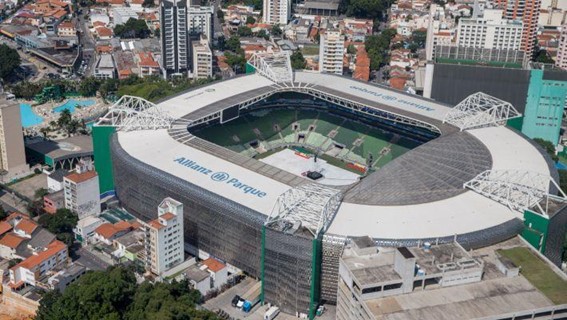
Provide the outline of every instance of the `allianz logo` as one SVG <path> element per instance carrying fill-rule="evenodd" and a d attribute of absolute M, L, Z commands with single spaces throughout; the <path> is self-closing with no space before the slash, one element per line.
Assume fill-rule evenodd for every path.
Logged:
<path fill-rule="evenodd" d="M 185 167 L 210 177 L 210 179 L 216 182 L 223 183 L 227 184 L 242 191 L 245 194 L 256 196 L 260 198 L 264 197 L 268 194 L 250 185 L 244 183 L 235 177 L 231 177 L 228 173 L 219 171 L 217 172 L 199 164 L 193 160 L 183 157 L 178 157 L 173 161 Z"/>

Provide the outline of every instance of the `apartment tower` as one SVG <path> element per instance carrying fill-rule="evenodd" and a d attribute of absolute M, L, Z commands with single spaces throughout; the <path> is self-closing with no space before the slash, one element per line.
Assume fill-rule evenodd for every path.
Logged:
<path fill-rule="evenodd" d="M 160 22 L 162 62 L 163 73 L 166 78 L 173 76 L 187 75 L 190 64 L 190 53 L 188 33 L 188 26 L 187 21 L 188 15 L 187 4 L 186 0 L 163 0 L 160 6 Z"/>
<path fill-rule="evenodd" d="M 327 31 L 320 35 L 319 70 L 320 72 L 337 74 L 342 75 L 343 71 L 344 42 L 344 38 L 339 31 Z"/>
<path fill-rule="evenodd" d="M 494 0 L 496 5 L 503 10 L 503 18 L 511 20 L 522 20 L 523 26 L 521 50 L 525 52 L 527 57 L 532 57 L 537 34 L 538 22 L 541 5 L 541 0 Z"/>

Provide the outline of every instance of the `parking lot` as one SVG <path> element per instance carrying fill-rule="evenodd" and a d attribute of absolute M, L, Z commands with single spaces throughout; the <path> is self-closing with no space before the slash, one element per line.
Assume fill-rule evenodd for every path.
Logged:
<path fill-rule="evenodd" d="M 240 309 L 231 306 L 232 299 L 236 295 L 242 295 L 248 291 L 253 286 L 258 282 L 251 278 L 245 278 L 242 282 L 226 291 L 222 294 L 206 302 L 203 306 L 207 309 L 215 312 L 219 309 L 225 311 L 228 315 L 234 319 L 262 320 L 264 314 L 268 309 L 268 305 L 261 306 L 263 305 L 258 304 L 248 313 L 246 313 Z M 327 320 L 335 319 L 335 313 L 336 309 L 335 306 L 326 306 L 327 310 L 321 317 L 317 317 L 316 319 Z M 294 320 L 299 319 L 295 316 L 281 313 L 274 319 L 281 320 Z"/>

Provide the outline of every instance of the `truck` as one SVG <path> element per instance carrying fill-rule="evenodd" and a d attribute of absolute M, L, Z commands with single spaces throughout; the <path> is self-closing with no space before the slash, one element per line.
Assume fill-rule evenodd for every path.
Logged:
<path fill-rule="evenodd" d="M 266 320 L 271 320 L 273 319 L 279 314 L 280 310 L 278 307 L 274 306 L 271 306 L 265 313 L 263 319 Z"/>
<path fill-rule="evenodd" d="M 260 302 L 261 284 L 262 283 L 258 282 L 252 286 L 245 294 L 241 296 L 242 301 L 243 299 L 242 310 L 247 313 L 251 311 L 254 306 Z"/>

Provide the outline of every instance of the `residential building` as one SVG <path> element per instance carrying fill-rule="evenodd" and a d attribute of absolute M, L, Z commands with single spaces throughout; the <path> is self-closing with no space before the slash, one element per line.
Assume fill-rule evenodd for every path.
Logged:
<path fill-rule="evenodd" d="M 70 171 L 63 169 L 56 169 L 47 176 L 47 183 L 48 191 L 53 192 L 63 190 L 63 180 L 64 176 L 68 175 Z"/>
<path fill-rule="evenodd" d="M 113 240 L 113 246 L 115 250 L 113 253 L 114 256 L 120 259 L 126 259 L 130 261 L 136 261 L 145 255 L 144 238 L 145 237 L 144 232 L 140 231 L 132 231 L 117 238 Z"/>
<path fill-rule="evenodd" d="M 525 52 L 528 57 L 532 56 L 538 28 L 538 23 L 541 6 L 541 0 L 494 0 L 494 3 L 498 5 L 503 10 L 503 18 L 511 20 L 522 20 L 523 24 L 523 30 L 521 40 L 522 41 L 520 49 Z"/>
<path fill-rule="evenodd" d="M 199 35 L 202 34 L 210 41 L 213 35 L 212 32 L 213 28 L 212 23 L 212 16 L 214 12 L 214 6 L 190 6 L 188 9 L 188 27 L 189 35 L 196 39 L 199 39 Z"/>
<path fill-rule="evenodd" d="M 61 23 L 57 26 L 57 35 L 61 37 L 72 37 L 77 36 L 77 31 L 74 24 L 70 21 L 66 21 Z"/>
<path fill-rule="evenodd" d="M 227 266 L 218 260 L 214 258 L 210 257 L 202 262 L 205 270 L 209 272 L 210 276 L 210 289 L 220 289 L 228 280 L 228 270 Z"/>
<path fill-rule="evenodd" d="M 148 270 L 157 275 L 161 275 L 165 271 L 184 261 L 183 208 L 183 204 L 171 198 L 165 198 L 158 207 L 158 218 L 147 223 L 145 227 L 146 265 Z"/>
<path fill-rule="evenodd" d="M 197 264 L 191 266 L 186 270 L 184 272 L 184 276 L 189 282 L 190 286 L 194 289 L 199 291 L 203 297 L 207 294 L 207 292 L 211 290 L 210 274 L 205 270 L 201 269 Z"/>
<path fill-rule="evenodd" d="M 342 75 L 343 71 L 344 42 L 344 38 L 339 31 L 327 31 L 321 34 L 320 39 L 319 64 L 319 72 L 339 74 Z"/>
<path fill-rule="evenodd" d="M 160 67 L 158 62 L 154 58 L 153 54 L 150 52 L 139 52 L 136 57 L 137 66 L 139 70 L 139 76 L 143 78 L 144 77 L 158 75 L 160 74 Z"/>
<path fill-rule="evenodd" d="M 95 235 L 95 230 L 100 226 L 105 223 L 103 219 L 93 216 L 88 216 L 83 218 L 78 221 L 76 226 L 73 230 L 76 240 L 84 244 L 87 244 L 92 242 Z"/>
<path fill-rule="evenodd" d="M 93 241 L 101 242 L 108 245 L 112 245 L 113 241 L 118 238 L 128 233 L 132 230 L 132 225 L 125 221 L 120 221 L 114 224 L 108 223 L 104 223 L 99 226 L 95 229 L 92 237 Z M 82 229 L 84 234 L 86 230 Z M 86 238 L 89 238 L 88 233 L 87 234 Z"/>
<path fill-rule="evenodd" d="M 192 69 L 194 79 L 201 79 L 205 78 L 212 77 L 213 73 L 212 68 L 213 54 L 209 46 L 208 40 L 203 36 L 201 36 L 201 40 L 198 42 L 193 42 L 192 47 L 193 68 Z"/>
<path fill-rule="evenodd" d="M 99 56 L 99 57 L 94 70 L 94 77 L 98 79 L 112 79 L 116 78 L 116 68 L 113 56 L 109 54 L 103 54 Z"/>
<path fill-rule="evenodd" d="M 26 163 L 23 135 L 21 123 L 20 106 L 13 101 L 9 101 L 0 96 L 0 164 L 1 180 L 6 181 L 19 177 L 29 172 L 29 167 Z"/>
<path fill-rule="evenodd" d="M 278 24 L 282 26 L 286 26 L 291 15 L 291 0 L 263 0 L 263 13 L 262 15 L 265 23 L 274 25 Z"/>
<path fill-rule="evenodd" d="M 177 76 L 187 74 L 189 67 L 189 55 L 190 55 L 187 19 L 188 15 L 187 8 L 187 0 L 163 0 L 160 6 L 160 29 L 161 35 L 160 39 L 161 43 L 162 63 L 163 73 L 166 78 L 176 75 Z"/>
<path fill-rule="evenodd" d="M 523 28 L 522 22 L 518 20 L 508 20 L 502 18 L 502 10 L 485 9 L 483 17 L 473 18 L 463 18 L 459 20 L 457 36 L 457 46 L 464 47 L 469 47 L 491 49 L 505 49 L 520 50 Z"/>
<path fill-rule="evenodd" d="M 67 245 L 60 241 L 56 240 L 46 246 L 48 247 L 44 250 L 36 253 L 10 269 L 10 279 L 9 286 L 13 289 L 17 289 L 27 284 L 27 285 L 35 286 L 40 284 L 37 282 L 44 282 L 49 274 L 49 272 L 57 268 L 62 268 L 66 266 L 69 258 Z"/>
<path fill-rule="evenodd" d="M 65 207 L 77 213 L 80 220 L 81 219 L 90 215 L 96 215 L 100 214 L 99 181 L 97 172 L 94 169 L 91 161 L 82 161 L 77 166 L 76 172 L 70 174 L 64 178 Z"/>
<path fill-rule="evenodd" d="M 43 207 L 46 212 L 51 214 L 55 214 L 55 212 L 59 209 L 65 208 L 65 195 L 64 190 L 61 190 L 48 194 L 43 197 L 44 202 L 44 206 Z"/>
<path fill-rule="evenodd" d="M 562 26 L 558 49 L 557 54 L 555 65 L 560 68 L 567 70 L 567 24 L 566 24 Z"/>
<path fill-rule="evenodd" d="M 87 269 L 83 266 L 79 264 L 73 264 L 65 269 L 58 272 L 54 275 L 48 278 L 48 285 L 51 290 L 57 290 L 62 293 L 69 285 L 75 281 L 80 277 L 86 273 Z"/>

